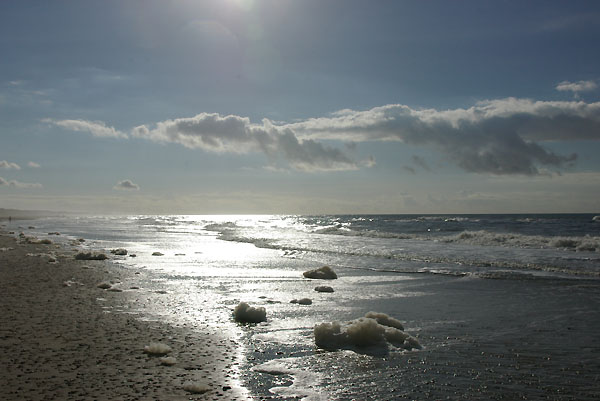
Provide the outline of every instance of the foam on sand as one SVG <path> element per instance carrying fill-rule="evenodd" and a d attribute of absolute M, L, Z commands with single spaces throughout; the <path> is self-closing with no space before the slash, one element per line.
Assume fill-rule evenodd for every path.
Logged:
<path fill-rule="evenodd" d="M 398 328 L 402 326 L 398 320 L 390 317 L 384 313 L 369 312 L 366 317 L 362 317 L 345 323 L 335 322 L 318 324 L 314 328 L 315 342 L 318 347 L 328 350 L 345 349 L 359 349 L 367 347 L 388 347 L 390 344 L 397 348 L 408 350 L 422 348 L 417 339 Z"/>
<path fill-rule="evenodd" d="M 183 388 L 184 390 L 193 394 L 202 394 L 208 392 L 211 388 L 205 384 L 188 381 L 188 382 L 184 383 Z"/>
<path fill-rule="evenodd" d="M 402 323 L 398 320 L 384 313 L 372 312 L 373 311 L 366 313 L 365 317 L 374 319 L 381 325 L 396 328 L 400 330 L 404 330 Z"/>
<path fill-rule="evenodd" d="M 292 380 L 292 384 L 288 386 L 271 387 L 268 392 L 276 394 L 286 399 L 300 399 L 308 401 L 329 399 L 324 397 L 321 389 L 315 391 L 315 387 L 322 381 L 322 377 L 311 371 L 297 368 L 295 358 L 284 358 L 272 360 L 252 368 L 253 371 L 269 374 L 275 376 L 289 376 Z"/>
<path fill-rule="evenodd" d="M 161 357 L 160 360 L 161 365 L 168 366 L 172 366 L 176 364 L 177 362 L 176 358 L 172 357 Z"/>
<path fill-rule="evenodd" d="M 126 249 L 122 248 L 116 248 L 118 249 L 113 249 L 109 252 L 112 254 L 120 256 L 124 256 L 128 254 L 128 252 Z"/>
<path fill-rule="evenodd" d="M 160 356 L 165 355 L 172 351 L 171 347 L 165 344 L 159 343 L 151 343 L 151 344 L 144 347 L 144 353 L 154 356 Z"/>
<path fill-rule="evenodd" d="M 75 259 L 78 260 L 105 260 L 109 258 L 103 253 L 82 252 L 80 252 L 75 255 Z"/>
<path fill-rule="evenodd" d="M 336 273 L 335 272 L 331 267 L 327 266 L 324 266 L 320 268 L 304 272 L 303 275 L 305 278 L 318 279 L 336 279 L 338 278 Z"/>
<path fill-rule="evenodd" d="M 234 310 L 234 317 L 236 321 L 246 323 L 257 323 L 261 322 L 266 321 L 266 311 L 264 307 L 252 307 L 248 304 L 244 302 L 240 302 Z"/>

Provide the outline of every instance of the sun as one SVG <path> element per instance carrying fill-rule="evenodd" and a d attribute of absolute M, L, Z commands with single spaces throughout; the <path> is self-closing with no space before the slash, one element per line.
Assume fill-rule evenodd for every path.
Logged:
<path fill-rule="evenodd" d="M 239 8 L 248 11 L 253 8 L 255 1 L 253 0 L 228 0 L 229 3 L 233 4 Z"/>

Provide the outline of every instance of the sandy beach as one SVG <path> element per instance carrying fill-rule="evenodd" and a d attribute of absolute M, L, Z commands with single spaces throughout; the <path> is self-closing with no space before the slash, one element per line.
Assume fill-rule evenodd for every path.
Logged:
<path fill-rule="evenodd" d="M 3 367 L 0 377 L 0 400 L 54 400 L 121 399 L 125 400 L 246 399 L 245 393 L 236 383 L 236 362 L 234 341 L 209 331 L 201 322 L 193 329 L 170 326 L 157 320 L 141 319 L 139 313 L 127 312 L 123 305 L 143 300 L 144 289 L 136 288 L 135 283 L 141 273 L 128 270 L 107 261 L 80 261 L 73 258 L 77 251 L 53 244 L 28 244 L 3 232 L 0 239 L 0 360 Z M 143 349 L 152 343 L 165 344 L 172 349 L 166 356 L 176 359 L 163 361 L 160 356 L 148 355 Z M 118 283 L 119 292 L 98 288 L 101 282 Z"/>

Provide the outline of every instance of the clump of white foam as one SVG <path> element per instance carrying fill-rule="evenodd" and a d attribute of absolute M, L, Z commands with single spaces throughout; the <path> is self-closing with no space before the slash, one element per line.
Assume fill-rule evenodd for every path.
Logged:
<path fill-rule="evenodd" d="M 337 275 L 330 266 L 324 266 L 320 268 L 304 272 L 303 275 L 304 277 L 314 279 L 337 279 Z"/>
<path fill-rule="evenodd" d="M 122 248 L 118 248 L 110 251 L 110 253 L 116 255 L 120 256 L 124 256 L 128 254 L 128 252 L 126 249 Z"/>
<path fill-rule="evenodd" d="M 176 364 L 177 362 L 176 358 L 172 357 L 161 357 L 160 360 L 161 365 L 168 366 L 172 366 Z"/>
<path fill-rule="evenodd" d="M 372 312 L 373 311 L 366 313 L 365 317 L 374 319 L 381 325 L 396 328 L 400 330 L 404 330 L 402 323 L 398 320 L 384 313 Z"/>
<path fill-rule="evenodd" d="M 208 392 L 211 388 L 208 386 L 204 384 L 200 383 L 195 383 L 190 381 L 185 383 L 184 382 L 183 389 L 186 391 L 195 394 L 202 394 Z"/>
<path fill-rule="evenodd" d="M 318 292 L 323 292 L 330 293 L 334 292 L 334 289 L 332 287 L 328 286 L 318 286 L 313 289 Z"/>
<path fill-rule="evenodd" d="M 234 316 L 235 320 L 239 322 L 250 323 L 257 323 L 261 322 L 266 321 L 266 311 L 264 307 L 252 307 L 248 304 L 244 302 L 240 302 L 234 310 Z"/>
<path fill-rule="evenodd" d="M 293 299 L 293 300 L 289 302 L 291 303 L 303 305 L 310 305 L 312 304 L 312 300 L 308 298 L 302 298 L 300 299 Z"/>
<path fill-rule="evenodd" d="M 103 253 L 82 252 L 80 252 L 75 255 L 75 259 L 78 260 L 105 260 L 109 258 Z"/>
<path fill-rule="evenodd" d="M 66 280 L 68 281 L 64 281 L 63 284 L 64 287 L 70 287 L 76 285 L 81 286 L 85 285 L 83 283 L 73 280 Z"/>
<path fill-rule="evenodd" d="M 171 347 L 165 344 L 159 343 L 151 343 L 151 344 L 144 347 L 144 353 L 151 355 L 158 356 L 166 355 L 167 354 L 172 351 Z"/>
<path fill-rule="evenodd" d="M 329 350 L 361 348 L 375 346 L 381 346 L 388 347 L 390 344 L 397 348 L 408 350 L 422 348 L 417 339 L 404 332 L 399 321 L 383 313 L 369 312 L 366 316 L 344 323 L 337 322 L 317 324 L 314 328 L 315 342 L 318 347 Z"/>

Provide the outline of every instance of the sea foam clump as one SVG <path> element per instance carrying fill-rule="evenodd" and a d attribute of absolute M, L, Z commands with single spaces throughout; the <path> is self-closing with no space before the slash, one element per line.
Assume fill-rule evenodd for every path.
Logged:
<path fill-rule="evenodd" d="M 266 321 L 266 311 L 264 307 L 252 307 L 248 304 L 244 302 L 240 302 L 234 310 L 234 319 L 239 322 L 248 323 L 257 323 L 261 322 Z"/>
<path fill-rule="evenodd" d="M 312 300 L 308 298 L 302 298 L 300 299 L 293 299 L 293 300 L 289 302 L 291 303 L 303 305 L 310 305 L 312 304 Z"/>
<path fill-rule="evenodd" d="M 366 316 L 344 323 L 337 322 L 317 324 L 314 329 L 315 342 L 318 347 L 328 350 L 345 349 L 359 349 L 367 347 L 387 347 L 390 345 L 405 350 L 418 349 L 422 348 L 417 339 L 402 331 L 400 322 L 396 319 L 390 317 L 384 313 L 369 312 Z"/>
<path fill-rule="evenodd" d="M 128 252 L 126 249 L 122 248 L 116 248 L 118 249 L 113 249 L 109 252 L 112 254 L 120 256 L 124 256 L 128 254 Z"/>
<path fill-rule="evenodd" d="M 105 260 L 109 258 L 103 253 L 82 252 L 80 252 L 75 255 L 75 259 L 78 260 Z"/>
<path fill-rule="evenodd" d="M 304 277 L 314 279 L 337 279 L 337 275 L 330 266 L 324 266 L 320 268 L 304 272 L 303 275 Z"/>
<path fill-rule="evenodd" d="M 151 343 L 151 344 L 144 347 L 144 353 L 151 355 L 158 356 L 166 355 L 167 354 L 172 351 L 171 347 L 165 344 L 159 343 Z"/>
<path fill-rule="evenodd" d="M 185 383 L 184 382 L 183 388 L 184 390 L 193 394 L 202 394 L 207 392 L 210 391 L 210 387 L 204 384 L 200 383 L 196 383 L 189 381 Z"/>

